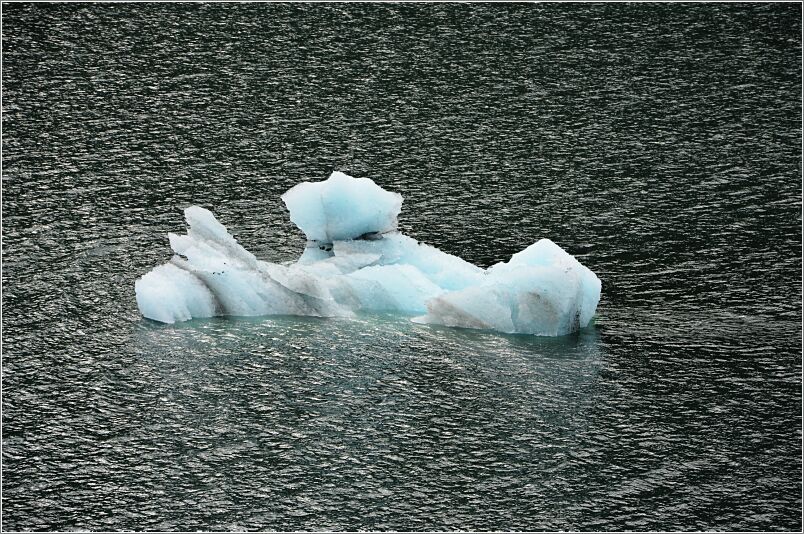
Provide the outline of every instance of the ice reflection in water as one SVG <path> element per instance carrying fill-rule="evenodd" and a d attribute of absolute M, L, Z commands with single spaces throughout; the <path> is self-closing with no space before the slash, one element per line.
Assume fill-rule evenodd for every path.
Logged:
<path fill-rule="evenodd" d="M 138 329 L 133 341 L 159 390 L 159 399 L 149 417 L 153 426 L 143 430 L 143 442 L 168 434 L 174 439 L 160 452 L 194 475 L 192 482 L 165 487 L 168 502 L 187 490 L 213 502 L 232 494 L 252 525 L 267 522 L 276 508 L 298 528 L 348 528 L 358 510 L 391 508 L 401 511 L 405 519 L 393 519 L 382 514 L 365 519 L 372 528 L 424 527 L 433 523 L 525 526 L 516 519 L 531 499 L 550 490 L 552 474 L 563 468 L 577 449 L 576 435 L 583 430 L 594 396 L 602 354 L 598 333 L 591 328 L 576 336 L 546 339 L 416 325 L 396 316 L 352 320 L 291 318 L 206 320 L 166 327 L 151 322 Z M 419 512 L 425 504 L 437 517 Z M 545 519 L 545 525 L 558 524 L 555 517 Z"/>

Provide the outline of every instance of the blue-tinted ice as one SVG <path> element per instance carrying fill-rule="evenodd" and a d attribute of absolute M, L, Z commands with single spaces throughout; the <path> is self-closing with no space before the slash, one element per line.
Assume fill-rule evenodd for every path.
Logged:
<path fill-rule="evenodd" d="M 138 306 L 144 317 L 167 323 L 224 315 L 252 316 L 273 314 L 323 316 L 348 316 L 359 311 L 386 311 L 412 315 L 415 322 L 549 336 L 565 335 L 585 327 L 593 317 L 600 297 L 601 283 L 596 275 L 549 239 L 542 239 L 503 263 L 484 269 L 407 237 L 396 230 L 403 197 L 384 190 L 368 178 L 356 179 L 336 171 L 326 181 L 300 183 L 282 196 L 292 220 L 308 237 L 307 247 L 297 262 L 287 265 L 261 261 L 242 247 L 208 210 L 195 206 L 186 209 L 187 235 L 168 234 L 175 255 L 168 263 L 158 266 L 136 281 L 135 288 Z"/>

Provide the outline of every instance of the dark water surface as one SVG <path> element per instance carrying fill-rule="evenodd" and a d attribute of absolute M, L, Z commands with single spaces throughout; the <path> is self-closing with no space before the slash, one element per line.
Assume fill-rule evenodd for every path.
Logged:
<path fill-rule="evenodd" d="M 365 529 L 796 530 L 801 528 L 801 6 L 797 4 L 377 5 L 3 4 L 3 468 L 3 527 L 7 530 L 76 529 Z M 134 280 L 171 256 L 165 233 L 184 231 L 181 209 L 195 203 L 211 209 L 259 259 L 292 260 L 303 248 L 303 236 L 290 222 L 278 196 L 298 181 L 323 179 L 334 169 L 371 178 L 406 197 L 400 225 L 407 234 L 485 267 L 549 236 L 597 273 L 604 283 L 596 326 L 575 337 L 544 339 L 422 326 L 394 316 L 362 317 L 355 321 L 281 317 L 207 320 L 167 326 L 141 319 L 134 298 Z"/>

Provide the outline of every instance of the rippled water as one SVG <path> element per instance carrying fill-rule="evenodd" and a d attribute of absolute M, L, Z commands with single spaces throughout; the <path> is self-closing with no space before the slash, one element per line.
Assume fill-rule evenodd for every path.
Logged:
<path fill-rule="evenodd" d="M 797 530 L 801 528 L 801 6 L 797 4 L 395 5 L 3 4 L 3 529 L 274 530 L 357 529 Z M 278 196 L 300 180 L 323 179 L 334 169 L 369 178 L 405 196 L 401 225 L 405 233 L 486 267 L 544 237 L 550 237 L 594 270 L 604 282 L 596 326 L 574 337 L 543 339 L 415 325 L 397 316 L 365 316 L 353 321 L 281 317 L 207 320 L 167 326 L 141 319 L 134 299 L 133 280 L 170 256 L 165 233 L 183 231 L 182 208 L 195 203 L 210 208 L 260 259 L 290 261 L 304 248 L 302 234 L 291 225 Z"/>

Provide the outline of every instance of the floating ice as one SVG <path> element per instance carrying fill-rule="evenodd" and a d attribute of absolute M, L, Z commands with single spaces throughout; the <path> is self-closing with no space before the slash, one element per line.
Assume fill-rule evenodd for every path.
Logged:
<path fill-rule="evenodd" d="M 347 316 L 360 311 L 385 311 L 416 315 L 415 322 L 551 336 L 568 334 L 586 326 L 594 316 L 602 285 L 595 274 L 550 240 L 543 239 L 501 263 L 484 270 L 457 257 L 418 242 L 396 231 L 402 196 L 384 190 L 368 179 L 356 179 L 336 171 L 325 182 L 301 183 L 282 195 L 294 222 L 308 237 L 308 246 L 297 262 L 285 265 L 261 261 L 242 247 L 208 210 L 195 206 L 184 210 L 189 228 L 186 235 L 168 234 L 174 257 L 137 280 L 135 290 L 139 309 L 145 317 L 166 323 L 223 315 L 282 315 Z"/>
<path fill-rule="evenodd" d="M 397 217 L 401 209 L 402 195 L 386 191 L 367 178 L 353 178 L 341 172 L 334 172 L 327 180 L 320 182 L 307 182 L 301 183 L 292 188 L 281 197 L 290 212 L 290 218 L 305 234 L 309 240 L 331 243 L 338 240 L 354 239 L 360 236 L 392 231 L 397 229 Z"/>
<path fill-rule="evenodd" d="M 451 326 L 497 330 L 503 332 L 556 336 L 574 332 L 587 325 L 593 316 L 600 296 L 601 284 L 596 275 L 549 239 L 544 239 L 514 255 L 509 262 L 498 264 L 489 268 L 483 281 L 479 284 L 462 290 L 449 292 L 431 299 L 427 304 L 428 314 L 413 319 L 417 322 L 440 324 Z"/>

